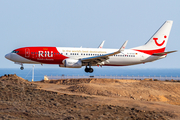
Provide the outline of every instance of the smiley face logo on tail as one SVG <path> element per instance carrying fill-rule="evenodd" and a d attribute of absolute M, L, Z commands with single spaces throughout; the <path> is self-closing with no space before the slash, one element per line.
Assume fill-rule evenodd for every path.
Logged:
<path fill-rule="evenodd" d="M 158 46 L 162 46 L 165 42 L 165 41 L 164 39 L 162 43 L 159 43 L 157 42 L 158 38 L 153 38 L 153 40 L 154 40 L 156 45 Z M 166 34 L 164 37 L 165 38 L 167 38 Z"/>

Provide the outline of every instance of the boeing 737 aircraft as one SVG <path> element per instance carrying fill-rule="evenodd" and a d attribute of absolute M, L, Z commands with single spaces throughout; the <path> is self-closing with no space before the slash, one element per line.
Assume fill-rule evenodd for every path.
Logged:
<path fill-rule="evenodd" d="M 85 68 L 85 72 L 90 72 L 92 74 L 93 70 L 92 66 L 126 66 L 150 62 L 166 57 L 168 53 L 176 52 L 177 51 L 173 51 L 165 52 L 166 45 L 168 40 L 173 21 L 166 21 L 152 37 L 147 42 L 147 43 L 141 46 L 132 48 L 130 49 L 125 49 L 126 46 L 128 41 L 125 42 L 120 48 L 121 49 L 108 49 L 102 48 L 104 41 L 101 44 L 98 48 L 84 48 L 56 47 L 25 47 L 16 49 L 12 51 L 12 52 L 5 55 L 6 58 L 16 63 L 21 65 L 20 69 L 22 70 L 24 69 L 23 64 L 27 63 L 28 64 L 56 64 L 60 66 L 58 67 L 77 68 L 81 68 L 82 66 L 86 66 Z"/>

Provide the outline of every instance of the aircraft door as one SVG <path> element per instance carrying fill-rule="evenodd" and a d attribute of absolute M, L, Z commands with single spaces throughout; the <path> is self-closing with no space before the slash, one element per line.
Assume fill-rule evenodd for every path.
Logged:
<path fill-rule="evenodd" d="M 25 50 L 25 57 L 30 57 L 30 50 L 31 49 L 27 48 Z"/>

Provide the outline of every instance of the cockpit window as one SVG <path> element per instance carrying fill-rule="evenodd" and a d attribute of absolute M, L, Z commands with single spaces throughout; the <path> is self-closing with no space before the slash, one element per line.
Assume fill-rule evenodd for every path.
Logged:
<path fill-rule="evenodd" d="M 19 53 L 19 51 L 15 51 L 15 50 L 10 53 Z"/>

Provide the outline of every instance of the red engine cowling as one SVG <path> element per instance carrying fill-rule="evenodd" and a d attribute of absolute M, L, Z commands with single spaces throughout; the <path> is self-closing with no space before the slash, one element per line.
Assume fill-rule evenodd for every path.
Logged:
<path fill-rule="evenodd" d="M 64 64 L 58 66 L 62 67 L 73 68 L 81 68 L 82 67 L 82 63 L 81 60 L 70 59 L 66 59 L 61 62 Z"/>

